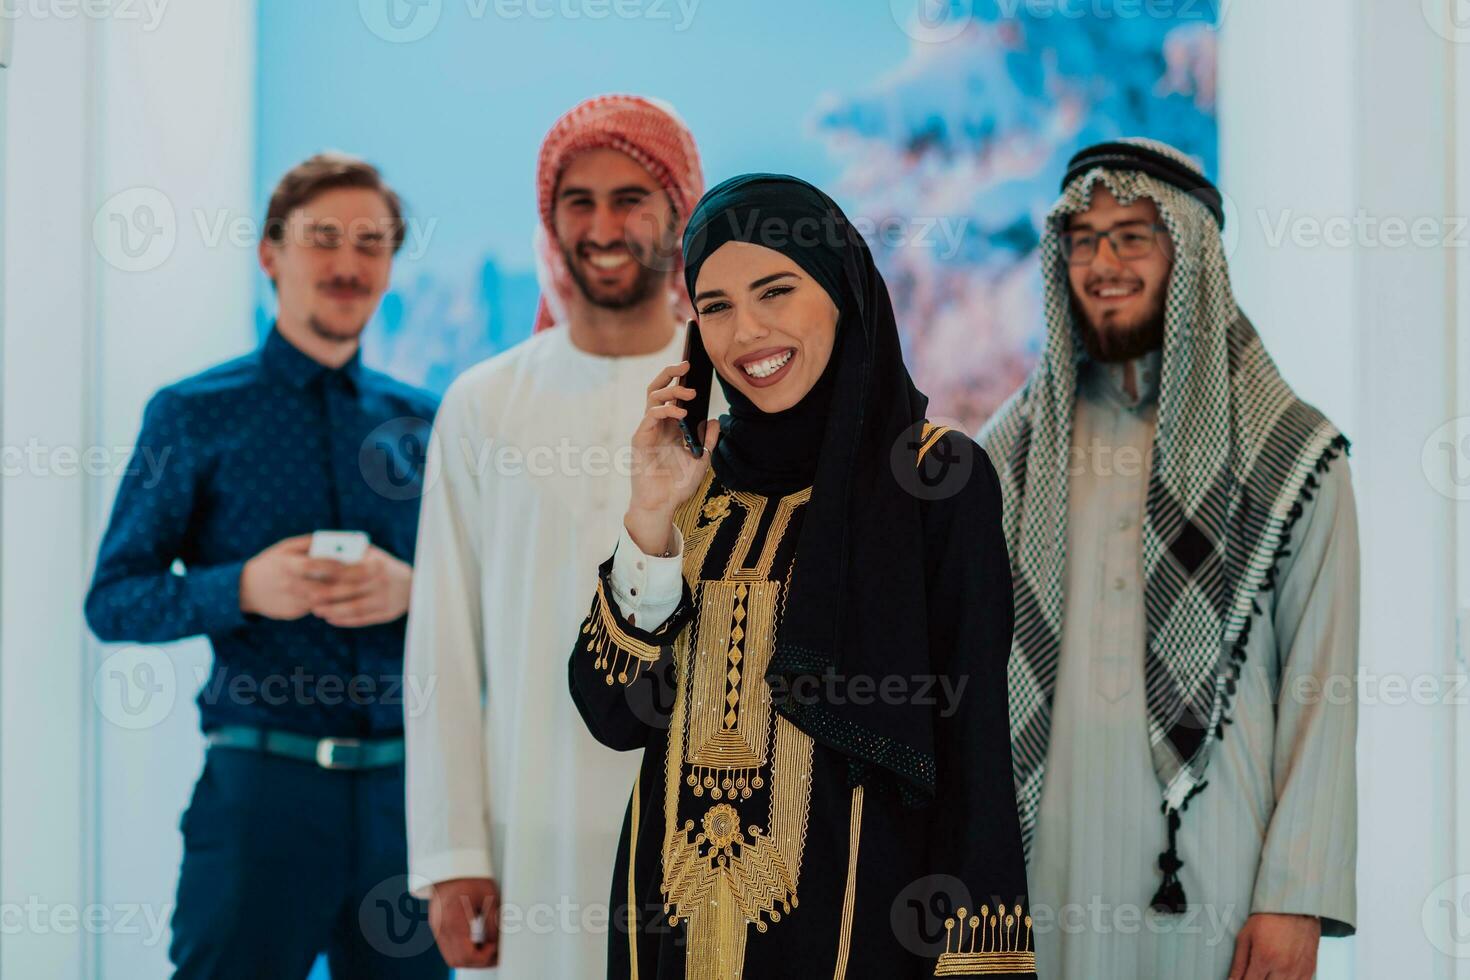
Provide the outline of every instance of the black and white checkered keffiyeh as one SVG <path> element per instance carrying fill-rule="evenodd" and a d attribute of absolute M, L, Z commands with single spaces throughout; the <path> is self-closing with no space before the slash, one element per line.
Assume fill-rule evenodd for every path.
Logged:
<path fill-rule="evenodd" d="M 1189 194 L 1147 174 L 1098 167 L 1074 178 L 1050 213 L 1040 248 L 1045 289 L 1046 347 L 1034 372 L 979 436 L 999 470 L 1005 501 L 1005 528 L 1013 569 L 1016 619 L 1009 675 L 1013 756 L 1023 836 L 1029 855 L 1042 791 L 1061 640 L 1067 539 L 1068 467 L 1078 362 L 1085 356 L 1073 319 L 1066 265 L 1061 254 L 1059 233 L 1068 215 L 1087 210 L 1095 183 L 1102 181 L 1121 203 L 1144 197 L 1154 199 L 1176 248 L 1167 300 L 1157 426 L 1143 532 L 1146 623 L 1145 667 L 1149 736 L 1169 832 L 1169 849 L 1159 858 L 1163 877 L 1155 906 L 1181 912 L 1186 902 L 1176 874 L 1180 866 L 1174 843 L 1182 809 L 1202 787 L 1213 734 L 1223 739 L 1258 591 L 1272 587 L 1275 562 L 1318 472 L 1347 445 L 1334 425 L 1290 390 L 1233 298 L 1220 230 L 1207 209 Z M 1139 142 L 1195 166 L 1175 149 L 1148 140 Z"/>

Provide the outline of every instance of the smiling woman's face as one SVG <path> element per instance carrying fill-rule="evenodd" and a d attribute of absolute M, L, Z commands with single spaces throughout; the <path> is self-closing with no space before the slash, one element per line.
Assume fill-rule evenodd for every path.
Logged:
<path fill-rule="evenodd" d="M 839 312 L 828 293 L 795 262 L 781 252 L 751 243 L 727 242 L 710 255 L 700 268 L 693 300 L 703 343 L 717 372 L 767 414 L 781 411 L 797 404 L 818 381 L 832 354 Z"/>

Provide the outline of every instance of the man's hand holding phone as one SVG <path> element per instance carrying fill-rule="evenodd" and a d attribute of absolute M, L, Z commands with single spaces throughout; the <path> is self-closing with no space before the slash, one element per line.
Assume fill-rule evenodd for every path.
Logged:
<path fill-rule="evenodd" d="M 336 626 L 347 628 L 390 622 L 407 612 L 412 567 L 376 546 L 367 545 L 361 560 L 353 563 L 311 556 L 313 534 L 288 537 L 270 546 L 246 562 L 239 581 L 240 607 L 245 612 L 277 620 L 297 620 L 311 613 Z"/>

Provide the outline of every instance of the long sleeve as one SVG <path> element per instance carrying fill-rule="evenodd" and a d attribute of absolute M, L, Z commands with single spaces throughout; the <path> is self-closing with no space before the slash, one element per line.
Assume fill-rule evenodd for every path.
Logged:
<path fill-rule="evenodd" d="M 1269 823 L 1252 900 L 1252 912 L 1291 913 L 1320 916 L 1324 935 L 1349 935 L 1354 931 L 1357 824 L 1355 746 L 1357 718 L 1359 555 L 1354 499 L 1346 457 L 1333 461 L 1291 535 L 1291 561 L 1277 587 L 1274 624 L 1281 666 L 1273 761 L 1276 806 Z"/>
<path fill-rule="evenodd" d="M 188 537 L 200 499 L 200 447 L 190 440 L 185 399 L 166 390 L 158 392 L 147 406 L 140 435 L 117 494 L 85 604 L 86 621 L 102 641 L 167 642 L 191 636 L 223 633 L 248 621 L 239 604 L 239 582 L 244 559 L 207 567 L 187 566 L 182 575 L 172 569 L 176 560 L 187 560 Z"/>
<path fill-rule="evenodd" d="M 492 877 L 486 762 L 484 700 L 487 682 L 481 612 L 481 584 L 479 486 L 467 454 L 481 444 L 466 393 L 452 385 L 436 420 L 427 472 L 438 477 L 427 481 L 421 505 L 404 664 L 406 688 L 428 693 L 420 711 L 405 711 L 407 819 L 410 875 L 420 883 L 415 893 L 425 898 L 428 883 L 463 877 Z"/>
<path fill-rule="evenodd" d="M 996 473 L 982 450 L 957 432 L 949 434 L 954 454 L 973 453 L 974 464 L 965 486 L 954 497 L 933 503 L 926 533 L 932 556 L 928 570 L 931 658 L 939 681 L 936 713 L 937 797 L 932 807 L 934 851 L 929 863 L 933 874 L 958 881 L 962 893 L 949 899 L 956 906 L 969 902 L 966 911 L 947 923 L 946 953 L 938 958 L 935 975 L 1034 977 L 1035 959 L 1025 866 L 1013 778 L 1007 690 L 1007 671 L 1013 621 L 1011 572 L 1001 522 L 1001 493 Z"/>
<path fill-rule="evenodd" d="M 640 552 L 624 528 L 615 553 L 600 566 L 597 587 L 569 660 L 569 684 L 572 697 L 591 734 L 604 745 L 617 750 L 641 749 L 647 746 L 650 730 L 666 730 L 672 703 L 673 679 L 671 670 L 674 641 L 692 616 L 692 596 L 681 571 L 682 557 L 656 558 Z M 676 547 L 682 554 L 682 538 L 676 529 Z"/>
<path fill-rule="evenodd" d="M 683 549 L 682 534 L 676 526 L 673 530 L 674 546 L 669 556 L 650 556 L 640 550 L 624 526 L 614 553 L 609 582 L 612 594 L 622 615 L 631 624 L 652 630 L 663 624 L 676 609 L 683 595 L 682 563 Z"/>

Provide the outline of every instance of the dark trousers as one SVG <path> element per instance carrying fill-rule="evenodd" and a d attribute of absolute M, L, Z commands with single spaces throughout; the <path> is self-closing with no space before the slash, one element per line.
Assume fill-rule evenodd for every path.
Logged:
<path fill-rule="evenodd" d="M 341 980 L 439 980 L 450 975 L 434 944 L 427 919 L 427 904 L 407 895 L 403 766 L 361 771 L 326 770 L 310 763 L 238 749 L 211 748 L 182 823 L 184 852 L 169 953 L 179 980 L 296 980 L 306 977 L 319 953 L 326 951 L 332 976 Z"/>

